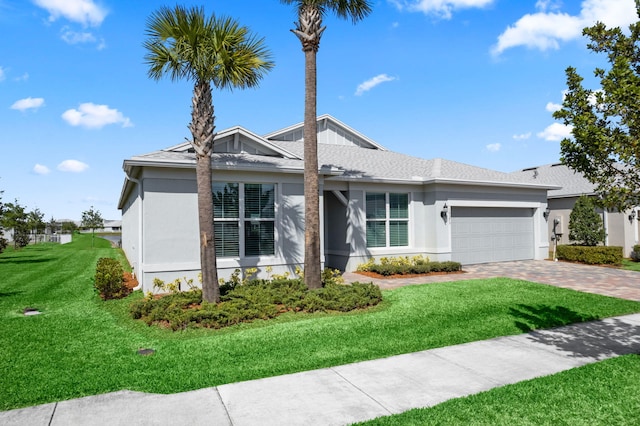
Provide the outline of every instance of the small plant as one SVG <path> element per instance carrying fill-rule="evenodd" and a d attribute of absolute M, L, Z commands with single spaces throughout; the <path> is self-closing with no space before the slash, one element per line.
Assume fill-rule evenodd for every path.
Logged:
<path fill-rule="evenodd" d="M 384 257 L 380 258 L 380 264 L 376 263 L 374 258 L 370 259 L 365 263 L 358 265 L 357 272 L 372 272 L 383 276 L 417 274 L 423 274 L 441 272 L 448 273 L 461 271 L 463 266 L 458 262 L 447 261 L 443 262 L 431 262 L 428 257 L 424 257 L 420 254 L 411 258 L 407 256 L 390 258 Z"/>
<path fill-rule="evenodd" d="M 124 297 L 129 294 L 130 290 L 126 287 L 124 279 L 124 272 L 122 266 L 118 260 L 110 258 L 100 258 L 97 263 L 94 286 L 103 300 L 115 299 Z"/>
<path fill-rule="evenodd" d="M 193 279 L 188 279 L 185 277 L 181 280 L 179 277 L 170 283 L 165 283 L 164 281 L 154 277 L 153 284 L 153 288 L 159 293 L 177 293 L 181 291 L 189 290 L 193 290 L 197 288 L 193 283 Z M 184 287 L 187 288 L 183 288 L 182 281 L 184 281 Z"/>

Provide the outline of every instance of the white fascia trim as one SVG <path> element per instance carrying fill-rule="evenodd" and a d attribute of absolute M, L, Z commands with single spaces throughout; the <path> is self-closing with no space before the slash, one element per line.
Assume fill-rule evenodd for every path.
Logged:
<path fill-rule="evenodd" d="M 589 192 L 587 193 L 584 192 L 580 193 L 567 194 L 559 195 L 549 195 L 548 198 L 551 199 L 555 199 L 570 198 L 579 197 L 584 195 L 589 196 L 596 196 L 598 195 L 594 192 Z"/>
<path fill-rule="evenodd" d="M 393 179 L 358 176 L 345 176 L 339 175 L 335 178 L 330 179 L 332 180 L 354 182 L 352 181 L 371 183 L 411 184 L 416 185 L 439 184 L 468 185 L 466 186 L 485 186 L 534 189 L 558 189 L 561 187 L 548 185 L 511 182 L 481 181 L 471 181 L 460 179 L 446 179 L 436 178 L 422 179 L 418 178 L 406 179 Z"/>
<path fill-rule="evenodd" d="M 271 150 L 285 157 L 285 158 L 302 160 L 302 158 L 281 147 L 254 133 L 240 126 L 237 126 L 232 128 L 223 130 L 223 131 L 217 133 L 215 139 L 223 138 L 236 133 L 242 134 L 244 136 L 260 145 L 262 145 Z"/>
<path fill-rule="evenodd" d="M 476 200 L 456 199 L 449 199 L 445 200 L 449 207 L 474 207 L 517 208 L 539 208 L 544 204 L 539 202 L 509 201 Z"/>

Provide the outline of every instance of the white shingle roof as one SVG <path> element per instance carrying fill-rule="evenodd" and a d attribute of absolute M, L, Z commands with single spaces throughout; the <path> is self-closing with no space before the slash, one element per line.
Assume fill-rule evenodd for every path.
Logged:
<path fill-rule="evenodd" d="M 331 166 L 344 170 L 343 177 L 357 177 L 386 180 L 406 180 L 413 181 L 444 180 L 474 181 L 503 183 L 542 184 L 538 182 L 531 182 L 524 177 L 469 165 L 439 158 L 427 160 L 390 151 L 385 151 L 348 146 L 318 144 L 318 151 L 319 166 Z M 286 142 L 278 141 L 274 143 L 303 158 L 304 147 L 302 142 Z"/>
<path fill-rule="evenodd" d="M 427 160 L 375 147 L 367 148 L 356 146 L 319 143 L 318 148 L 319 167 L 325 175 L 331 175 L 331 179 L 346 180 L 359 179 L 377 181 L 397 182 L 399 181 L 419 184 L 431 182 L 447 182 L 465 184 L 479 184 L 533 187 L 543 189 L 552 188 L 556 181 L 531 180 L 526 174 L 505 173 L 438 158 Z M 286 155 L 276 156 L 259 155 L 246 153 L 213 153 L 212 158 L 214 169 L 262 170 L 297 173 L 302 173 L 304 166 L 304 143 L 300 141 L 280 141 L 264 139 L 264 144 Z M 125 161 L 124 167 L 128 174 L 133 166 L 175 167 L 195 167 L 195 154 L 186 149 L 184 143 L 167 149 L 133 157 Z M 263 139 L 251 133 L 253 141 L 259 144 Z M 241 128 L 233 128 L 233 132 L 239 132 Z"/>
<path fill-rule="evenodd" d="M 549 198 L 558 198 L 585 195 L 591 195 L 595 193 L 595 186 L 591 183 L 581 174 L 574 171 L 564 164 L 556 163 L 528 168 L 512 173 L 512 175 L 522 176 L 530 182 L 538 182 L 543 184 L 547 184 L 561 186 L 560 189 L 551 190 L 547 193 Z"/>

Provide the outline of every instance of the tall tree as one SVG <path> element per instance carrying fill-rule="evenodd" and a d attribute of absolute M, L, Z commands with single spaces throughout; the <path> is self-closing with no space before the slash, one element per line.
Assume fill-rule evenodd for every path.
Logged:
<path fill-rule="evenodd" d="M 350 19 L 354 24 L 368 15 L 371 11 L 372 1 L 364 0 L 281 0 L 284 4 L 294 5 L 297 11 L 298 20 L 295 24 L 296 28 L 291 30 L 300 40 L 305 58 L 305 88 L 303 133 L 304 137 L 304 185 L 305 207 L 305 257 L 304 274 L 305 282 L 308 288 L 318 288 L 322 287 L 321 276 L 320 230 L 318 161 L 317 148 L 317 72 L 316 59 L 321 37 L 326 28 L 323 24 L 323 18 L 327 12 L 332 12 L 338 17 L 344 19 Z"/>
<path fill-rule="evenodd" d="M 596 186 L 596 191 L 601 197 L 600 203 L 607 207 L 616 207 L 622 210 L 640 204 L 640 21 L 630 25 L 628 36 L 619 27 L 607 28 L 602 22 L 584 29 L 583 34 L 591 40 L 587 47 L 594 52 L 607 54 L 610 69 L 596 68 L 594 74 L 600 81 L 600 88 L 594 90 L 583 87 L 583 79 L 573 66 L 566 69 L 568 90 L 565 96 L 562 109 L 554 113 L 554 117 L 572 127 L 572 137 L 561 140 L 561 158 L 563 163 L 582 174 Z M 636 0 L 637 13 L 640 17 L 640 0 Z"/>
<path fill-rule="evenodd" d="M 600 243 L 604 242 L 606 235 L 603 224 L 603 219 L 595 210 L 595 205 L 591 197 L 582 195 L 576 202 L 570 214 L 569 221 L 569 239 L 581 245 L 590 246 L 595 246 Z"/>
<path fill-rule="evenodd" d="M 81 226 L 87 229 L 91 229 L 92 233 L 92 247 L 94 247 L 95 229 L 103 228 L 104 225 L 104 221 L 99 210 L 94 210 L 92 205 L 89 210 L 82 212 L 82 219 Z"/>
<path fill-rule="evenodd" d="M 37 207 L 35 210 L 31 211 L 27 214 L 27 224 L 30 231 L 32 235 L 33 240 L 37 243 L 38 235 L 43 232 L 46 226 L 43 220 L 45 214 L 41 212 Z"/>
<path fill-rule="evenodd" d="M 256 38 L 249 30 L 230 18 L 206 17 L 203 8 L 185 8 L 177 5 L 174 9 L 163 7 L 151 15 L 147 22 L 146 33 L 148 40 L 143 44 L 147 51 L 145 61 L 149 67 L 148 76 L 157 81 L 167 74 L 173 80 L 187 79 L 194 82 L 191 116 L 191 122 L 188 126 L 192 136 L 190 142 L 196 153 L 196 177 L 197 181 L 200 254 L 202 277 L 203 299 L 208 302 L 219 302 L 220 296 L 217 275 L 214 228 L 211 155 L 215 133 L 212 85 L 218 89 L 227 89 L 255 87 L 262 78 L 273 66 L 269 52 L 264 45 L 263 39 Z"/>
<path fill-rule="evenodd" d="M 17 199 L 12 203 L 6 203 L 4 206 L 4 212 L 2 220 L 2 226 L 6 229 L 11 229 L 13 234 L 14 249 L 21 248 L 27 246 L 30 240 L 28 223 L 27 220 L 28 216 L 25 210 L 25 206 L 20 205 Z"/>

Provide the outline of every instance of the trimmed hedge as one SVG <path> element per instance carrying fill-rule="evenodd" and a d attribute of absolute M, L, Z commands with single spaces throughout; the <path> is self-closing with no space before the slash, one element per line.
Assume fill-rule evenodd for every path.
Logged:
<path fill-rule="evenodd" d="M 557 248 L 557 258 L 561 260 L 571 261 L 589 264 L 596 264 L 619 265 L 622 263 L 623 255 L 623 248 L 618 246 L 587 246 L 565 245 L 559 245 Z"/>
<path fill-rule="evenodd" d="M 449 261 L 444 262 L 428 262 L 423 264 L 413 265 L 376 264 L 370 267 L 369 271 L 385 276 L 396 275 L 423 274 L 442 272 L 457 272 L 462 270 L 461 263 Z"/>

